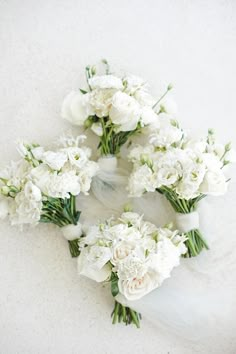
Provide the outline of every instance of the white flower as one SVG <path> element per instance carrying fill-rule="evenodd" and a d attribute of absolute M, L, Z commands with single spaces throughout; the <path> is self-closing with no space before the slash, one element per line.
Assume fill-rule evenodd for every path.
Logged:
<path fill-rule="evenodd" d="M 94 115 L 94 111 L 90 103 L 90 94 L 83 94 L 79 91 L 73 91 L 67 95 L 63 102 L 62 107 L 61 113 L 62 117 L 63 118 L 69 121 L 73 124 L 81 126 L 83 126 L 83 125 L 85 121 L 89 116 Z"/>
<path fill-rule="evenodd" d="M 220 168 L 219 170 L 217 170 L 207 171 L 207 172 L 201 185 L 200 186 L 200 192 L 204 194 L 216 196 L 224 195 L 226 193 L 227 189 L 227 183 L 224 174 Z"/>
<path fill-rule="evenodd" d="M 104 90 L 98 89 L 94 89 L 90 94 L 90 103 L 92 106 L 95 113 L 99 118 L 106 117 L 110 114 L 109 113 L 111 107 L 113 95 L 117 92 L 117 90 L 111 89 L 102 89 Z"/>
<path fill-rule="evenodd" d="M 128 188 L 130 195 L 131 196 L 136 197 L 140 197 L 145 192 L 154 192 L 158 186 L 157 177 L 147 165 L 144 165 L 140 167 L 130 175 Z"/>
<path fill-rule="evenodd" d="M 89 155 L 91 154 L 91 150 L 78 147 L 69 147 L 65 149 L 63 149 L 63 153 L 67 155 L 68 158 L 71 165 L 81 169 L 84 167 L 88 160 Z"/>
<path fill-rule="evenodd" d="M 95 123 L 93 123 L 91 127 L 91 130 L 98 136 L 103 136 L 103 129 L 101 123 L 97 122 Z"/>
<path fill-rule="evenodd" d="M 41 197 L 41 191 L 30 181 L 26 183 L 26 184 L 23 190 L 16 195 L 15 199 L 14 210 L 11 210 L 11 214 L 10 216 L 12 224 L 27 224 L 25 223 L 34 224 L 40 220 L 42 204 Z"/>
<path fill-rule="evenodd" d="M 158 284 L 155 272 L 146 272 L 142 277 L 138 278 L 136 277 L 132 279 L 127 279 L 125 280 L 119 279 L 118 284 L 119 289 L 120 293 L 124 295 L 126 299 L 132 301 L 137 300 L 141 298 L 145 295 L 149 293 L 153 290 L 158 286 Z"/>
<path fill-rule="evenodd" d="M 152 109 L 153 108 L 147 107 L 143 107 L 141 111 L 141 122 L 143 126 L 151 124 L 155 124 L 155 126 L 156 128 L 159 123 L 158 116 Z"/>
<path fill-rule="evenodd" d="M 101 250 L 96 254 L 97 253 L 92 254 L 88 260 L 88 256 L 89 252 L 85 247 L 81 252 L 78 258 L 78 271 L 80 275 L 83 275 L 97 282 L 101 282 L 105 281 L 110 277 L 111 273 L 111 268 L 108 264 L 104 263 L 104 261 L 104 257 L 107 260 L 106 253 L 102 254 Z M 93 263 L 93 255 L 95 263 L 98 255 L 103 257 L 103 262 L 100 264 Z M 101 264 L 103 263 L 105 264 L 102 267 Z M 109 252 L 109 250 L 107 247 L 107 251 Z"/>
<path fill-rule="evenodd" d="M 179 178 L 179 173 L 177 169 L 173 167 L 163 167 L 159 169 L 157 173 L 157 179 L 159 187 L 164 186 L 170 186 L 177 182 L 177 181 Z"/>
<path fill-rule="evenodd" d="M 9 210 L 8 199 L 4 197 L 0 196 L 0 219 L 2 219 L 6 218 L 9 212 Z"/>
<path fill-rule="evenodd" d="M 125 92 L 132 95 L 136 93 L 137 93 L 138 90 L 143 89 L 145 90 L 146 86 L 146 84 L 143 79 L 137 76 L 133 75 L 129 75 L 124 78 L 123 81 L 125 88 Z"/>
<path fill-rule="evenodd" d="M 152 108 L 155 103 L 155 99 L 146 91 L 141 89 L 135 92 L 134 97 L 138 102 L 141 106 L 146 107 Z"/>
<path fill-rule="evenodd" d="M 43 159 L 44 152 L 44 148 L 40 146 L 34 148 L 32 148 L 31 151 L 35 159 L 38 160 L 38 161 Z"/>
<path fill-rule="evenodd" d="M 113 75 L 102 75 L 100 76 L 95 76 L 89 79 L 89 84 L 92 89 L 113 89 L 122 90 L 123 88 L 122 80 L 119 78 Z"/>
<path fill-rule="evenodd" d="M 111 110 L 110 111 L 110 118 L 113 123 L 120 126 L 119 129 L 121 131 L 131 131 L 136 129 L 138 122 L 140 118 L 140 107 L 136 100 L 125 93 L 121 92 L 117 92 L 113 97 Z"/>
<path fill-rule="evenodd" d="M 132 251 L 134 251 L 136 247 L 136 242 L 132 240 L 133 241 L 127 240 L 120 240 L 122 241 L 118 241 L 114 246 L 112 250 L 112 256 L 111 261 L 113 265 L 115 265 L 122 261 L 132 253 Z"/>
<path fill-rule="evenodd" d="M 140 254 L 136 254 L 138 252 L 135 252 L 135 254 L 132 254 L 129 255 L 123 259 L 123 261 L 118 263 L 117 266 L 117 272 L 119 279 L 126 280 L 131 280 L 135 278 L 142 278 L 147 271 L 148 267 L 148 263 L 145 259 L 145 255 L 142 256 L 144 257 L 140 257 Z"/>
<path fill-rule="evenodd" d="M 169 147 L 173 144 L 179 142 L 182 138 L 183 134 L 182 130 L 177 127 L 176 125 L 172 124 L 172 119 L 167 114 L 163 113 L 162 113 L 158 115 L 159 120 L 158 124 L 161 126 L 157 129 L 157 127 L 154 122 L 154 126 L 150 125 L 150 130 L 154 129 L 155 130 L 150 136 L 149 142 L 155 146 L 158 147 Z"/>
<path fill-rule="evenodd" d="M 45 195 L 55 198 L 69 198 L 71 194 L 77 196 L 80 192 L 80 185 L 79 178 L 75 171 L 71 170 L 67 172 L 60 173 L 54 172 L 50 172 L 45 165 L 42 164 L 38 167 L 33 169 L 31 173 L 33 179 L 35 183 Z"/>
<path fill-rule="evenodd" d="M 51 169 L 55 170 L 59 170 L 63 167 L 67 160 L 67 155 L 63 152 L 57 151 L 59 152 L 48 151 L 46 152 L 44 152 L 44 153 L 41 158 L 42 158 L 43 162 L 47 164 Z"/>

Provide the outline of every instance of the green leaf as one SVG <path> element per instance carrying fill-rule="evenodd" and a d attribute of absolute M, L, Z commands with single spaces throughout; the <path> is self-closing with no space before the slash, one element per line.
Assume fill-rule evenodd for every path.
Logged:
<path fill-rule="evenodd" d="M 114 298 L 117 294 L 118 296 L 119 291 L 118 282 L 118 276 L 114 273 L 112 273 L 111 278 L 111 292 Z"/>
<path fill-rule="evenodd" d="M 87 94 L 87 91 L 82 89 L 79 89 L 82 94 Z"/>

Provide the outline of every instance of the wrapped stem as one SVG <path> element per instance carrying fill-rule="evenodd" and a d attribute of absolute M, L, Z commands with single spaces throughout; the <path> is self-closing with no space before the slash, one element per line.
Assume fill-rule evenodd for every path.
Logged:
<path fill-rule="evenodd" d="M 163 187 L 157 190 L 159 193 L 164 194 L 167 199 L 170 203 L 175 211 L 182 214 L 188 214 L 193 212 L 196 210 L 198 202 L 205 197 L 205 195 L 201 195 L 193 199 L 187 200 L 183 199 L 179 199 L 177 194 L 173 191 L 167 188 Z M 188 250 L 187 253 L 182 257 L 194 257 L 201 253 L 202 249 L 209 249 L 209 248 L 200 231 L 197 228 L 192 230 L 185 232 L 185 236 L 187 237 L 185 244 Z"/>

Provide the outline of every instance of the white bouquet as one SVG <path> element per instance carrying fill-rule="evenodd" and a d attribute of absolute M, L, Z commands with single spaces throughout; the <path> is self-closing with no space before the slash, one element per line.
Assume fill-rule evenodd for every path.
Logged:
<path fill-rule="evenodd" d="M 133 323 L 139 328 L 139 315 L 134 311 L 128 307 L 122 305 L 122 299 L 131 301 L 140 299 L 153 290 L 161 286 L 164 280 L 169 277 L 173 268 L 179 265 L 181 255 L 187 251 L 184 242 L 187 239 L 176 231 L 172 231 L 170 225 L 160 229 L 153 224 L 143 220 L 143 216 L 133 212 L 124 212 L 119 219 L 112 218 L 98 225 L 90 227 L 86 233 L 86 236 L 80 238 L 79 243 L 81 252 L 78 258 L 78 270 L 80 274 L 99 282 L 110 282 L 112 296 L 117 297 L 113 314 L 113 323 L 121 320 L 126 323 Z"/>
<path fill-rule="evenodd" d="M 160 119 L 159 125 L 150 136 L 150 143 L 145 146 L 138 146 L 132 149 L 129 155 L 129 160 L 133 162 L 133 170 L 130 176 L 128 188 L 131 196 L 139 197 L 148 192 L 153 192 L 157 191 L 165 195 L 176 212 L 177 227 L 186 234 L 187 239 L 186 243 L 188 250 L 185 256 L 192 257 L 198 255 L 203 248 L 209 249 L 199 230 L 199 217 L 196 209 L 199 201 L 208 195 L 218 196 L 226 193 L 229 180 L 226 175 L 226 166 L 235 160 L 235 155 L 231 148 L 230 144 L 223 145 L 216 143 L 213 131 L 209 130 L 208 135 L 206 139 L 198 140 L 189 139 L 182 129 L 179 128 L 178 123 L 162 113 Z"/>
<path fill-rule="evenodd" d="M 79 136 L 75 138 L 69 136 L 60 138 L 61 147 L 54 151 L 46 151 L 41 145 L 22 142 L 18 144 L 18 150 L 22 158 L 17 162 L 13 162 L 4 170 L 0 174 L 0 217 L 4 218 L 8 216 L 12 225 L 35 224 L 40 222 L 45 223 L 52 223 L 62 228 L 63 234 L 68 241 L 71 253 L 74 257 L 78 255 L 78 245 L 77 240 L 82 234 L 82 228 L 79 222 L 80 212 L 76 210 L 76 197 L 81 193 L 88 194 L 93 176 L 97 173 L 98 167 L 96 163 L 89 160 L 91 152 L 89 148 L 81 145 L 86 136 Z"/>
<path fill-rule="evenodd" d="M 96 66 L 86 66 L 87 89 L 80 89 L 70 92 L 63 101 L 61 113 L 62 117 L 75 125 L 89 129 L 99 138 L 98 150 L 101 156 L 98 161 L 100 168 L 99 172 L 92 185 L 92 190 L 97 199 L 101 201 L 105 206 L 112 208 L 114 205 L 114 198 L 120 197 L 119 207 L 125 203 L 126 197 L 125 187 L 127 183 L 127 174 L 125 170 L 118 167 L 117 155 L 118 157 L 121 147 L 134 135 L 142 132 L 142 130 L 157 120 L 157 114 L 155 110 L 157 106 L 156 100 L 150 95 L 146 82 L 141 78 L 131 75 L 118 76 L 111 73 L 107 61 L 103 59 L 103 71 L 98 75 Z"/>

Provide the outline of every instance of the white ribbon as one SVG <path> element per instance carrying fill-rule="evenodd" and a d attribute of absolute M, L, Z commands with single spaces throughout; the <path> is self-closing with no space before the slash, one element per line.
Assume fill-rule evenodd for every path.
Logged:
<path fill-rule="evenodd" d="M 199 227 L 199 215 L 197 211 L 193 211 L 195 212 L 187 213 L 189 214 L 176 213 L 176 223 L 177 227 L 180 232 L 186 233 L 192 230 L 200 228 Z"/>
<path fill-rule="evenodd" d="M 78 238 L 82 235 L 82 226 L 79 222 L 77 225 L 72 225 L 74 224 L 67 225 L 61 228 L 63 235 L 68 241 L 70 241 L 74 240 Z"/>
<path fill-rule="evenodd" d="M 107 155 L 107 156 L 99 158 L 98 160 L 98 164 L 99 166 L 101 171 L 110 172 L 114 172 L 116 170 L 117 166 L 117 158 L 115 156 L 111 155 Z"/>

